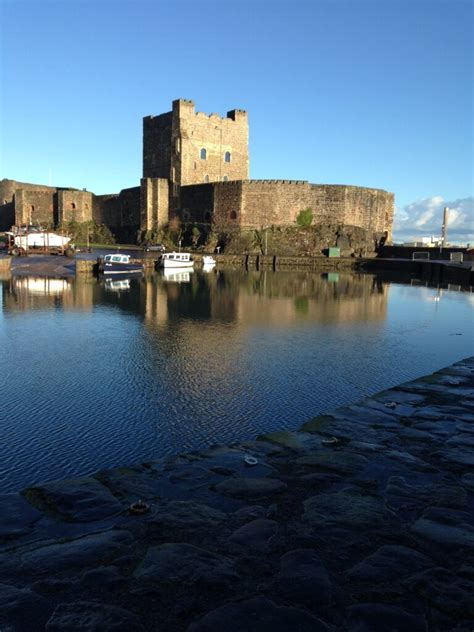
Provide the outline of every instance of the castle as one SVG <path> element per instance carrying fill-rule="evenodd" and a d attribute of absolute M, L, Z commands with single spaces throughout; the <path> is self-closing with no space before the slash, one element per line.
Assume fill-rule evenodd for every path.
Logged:
<path fill-rule="evenodd" d="M 249 180 L 248 115 L 244 110 L 235 109 L 228 112 L 225 118 L 215 114 L 208 115 L 195 111 L 194 101 L 180 99 L 173 102 L 171 111 L 157 116 L 148 116 L 143 119 L 143 168 L 140 186 L 122 190 L 116 195 L 95 195 L 89 191 L 22 183 L 11 180 L 0 180 L 0 230 L 7 230 L 14 224 L 40 223 L 50 226 L 72 221 L 80 223 L 93 220 L 99 224 L 105 224 L 121 240 L 135 241 L 138 236 L 156 232 L 175 217 L 186 223 L 209 224 L 216 230 L 260 229 L 266 227 L 295 225 L 298 213 L 311 207 L 314 224 L 324 223 L 353 225 L 381 235 L 386 231 L 389 242 L 392 236 L 394 195 L 385 190 L 344 185 L 311 184 L 307 181 L 263 180 Z"/>

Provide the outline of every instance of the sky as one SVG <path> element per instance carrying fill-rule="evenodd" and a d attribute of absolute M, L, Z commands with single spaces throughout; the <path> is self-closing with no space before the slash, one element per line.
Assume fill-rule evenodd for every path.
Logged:
<path fill-rule="evenodd" d="M 444 206 L 450 207 L 449 241 L 474 243 L 473 156 L 473 4 L 471 0 L 264 0 L 215 1 L 145 0 L 0 0 L 0 178 L 57 186 L 85 188 L 99 195 L 138 185 L 142 166 L 142 117 L 169 111 L 174 98 L 193 99 L 199 112 L 224 114 L 235 107 L 249 111 L 250 178 L 258 179 L 289 179 L 331 184 L 348 184 L 391 190 L 395 195 L 394 240 L 403 241 L 422 236 L 439 235 Z"/>

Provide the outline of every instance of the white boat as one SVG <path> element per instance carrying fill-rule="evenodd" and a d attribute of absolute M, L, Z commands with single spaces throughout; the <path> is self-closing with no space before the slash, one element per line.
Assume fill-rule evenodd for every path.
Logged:
<path fill-rule="evenodd" d="M 189 268 L 193 266 L 194 262 L 193 258 L 191 254 L 186 252 L 173 252 L 169 253 L 164 253 L 158 261 L 158 267 L 166 269 L 175 268 Z"/>
<path fill-rule="evenodd" d="M 215 258 L 209 255 L 204 255 L 202 259 L 203 266 L 209 267 L 212 266 L 216 265 L 216 261 Z"/>

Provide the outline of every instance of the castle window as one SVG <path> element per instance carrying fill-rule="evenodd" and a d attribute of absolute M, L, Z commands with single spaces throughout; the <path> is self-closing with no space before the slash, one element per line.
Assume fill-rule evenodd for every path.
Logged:
<path fill-rule="evenodd" d="M 237 219 L 237 213 L 235 211 L 231 211 L 230 215 L 230 219 L 234 220 Z"/>
<path fill-rule="evenodd" d="M 206 160 L 207 158 L 207 152 L 205 148 L 202 148 L 200 151 L 200 156 L 201 160 Z"/>
<path fill-rule="evenodd" d="M 208 183 L 209 181 L 209 177 L 207 174 L 204 178 L 204 182 Z"/>
<path fill-rule="evenodd" d="M 231 161 L 231 154 L 230 152 L 226 152 L 225 155 L 225 161 L 226 163 L 230 163 Z"/>
<path fill-rule="evenodd" d="M 88 203 L 85 203 L 85 210 L 89 210 L 89 206 Z"/>
<path fill-rule="evenodd" d="M 75 210 L 76 208 L 76 204 L 73 202 L 71 202 L 70 205 L 71 210 Z"/>
<path fill-rule="evenodd" d="M 226 175 L 223 176 L 223 181 L 227 182 L 228 180 L 228 176 Z"/>
<path fill-rule="evenodd" d="M 32 213 L 36 210 L 35 209 L 34 204 L 33 206 L 32 204 L 30 209 Z"/>
<path fill-rule="evenodd" d="M 195 160 L 194 163 L 194 169 L 197 169 L 197 164 Z"/>

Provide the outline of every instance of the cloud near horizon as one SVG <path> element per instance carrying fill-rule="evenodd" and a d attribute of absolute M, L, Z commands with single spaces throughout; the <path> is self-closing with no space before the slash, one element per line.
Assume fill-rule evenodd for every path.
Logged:
<path fill-rule="evenodd" d="M 433 197 L 415 201 L 401 208 L 396 208 L 393 231 L 393 242 L 401 242 L 414 241 L 423 237 L 434 236 L 438 238 L 441 234 L 441 227 L 443 219 L 443 207 L 449 207 L 448 226 L 448 243 L 474 244 L 474 197 L 463 198 L 452 201 L 446 201 L 442 196 L 433 196 Z"/>

